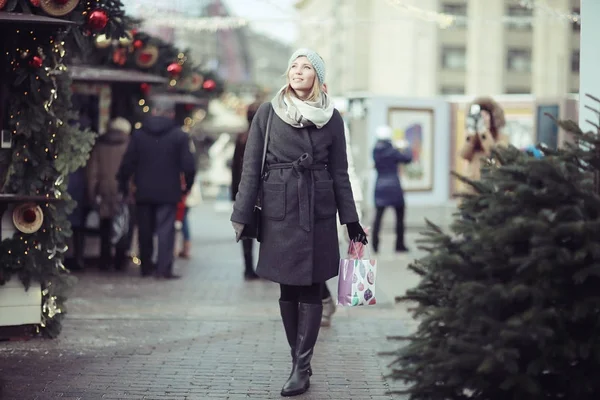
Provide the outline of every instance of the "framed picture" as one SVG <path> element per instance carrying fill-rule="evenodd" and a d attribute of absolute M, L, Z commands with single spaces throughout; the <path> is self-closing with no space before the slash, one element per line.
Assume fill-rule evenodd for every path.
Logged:
<path fill-rule="evenodd" d="M 555 150 L 558 148 L 559 138 L 559 127 L 546 113 L 550 115 L 556 119 L 560 119 L 560 109 L 558 104 L 551 104 L 549 105 L 538 105 L 536 116 L 536 133 L 537 138 L 536 142 L 542 143 L 548 147 Z"/>
<path fill-rule="evenodd" d="M 524 106 L 516 105 L 510 105 L 504 106 L 504 109 L 506 124 L 502 131 L 507 138 L 509 143 L 517 148 L 522 149 L 530 145 L 534 145 L 536 141 L 535 138 L 533 109 L 533 104 L 528 104 Z"/>
<path fill-rule="evenodd" d="M 408 142 L 412 152 L 412 161 L 410 164 L 401 166 L 400 175 L 403 188 L 406 192 L 414 191 L 431 191 L 433 188 L 433 158 L 434 148 L 433 144 L 434 136 L 434 110 L 430 108 L 410 108 L 396 107 L 388 109 L 388 125 L 393 129 L 393 140 L 405 140 Z"/>

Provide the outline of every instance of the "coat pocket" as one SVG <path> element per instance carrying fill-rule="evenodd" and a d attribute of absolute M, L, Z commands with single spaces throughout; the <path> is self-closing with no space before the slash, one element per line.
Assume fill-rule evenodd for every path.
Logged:
<path fill-rule="evenodd" d="M 285 218 L 286 210 L 286 183 L 273 183 L 263 182 L 262 193 L 263 198 L 262 203 L 262 215 L 266 218 L 274 220 L 282 220 Z"/>
<path fill-rule="evenodd" d="M 315 211 L 315 216 L 322 219 L 334 217 L 336 215 L 337 209 L 333 184 L 333 180 L 324 180 L 322 181 L 316 181 L 314 189 L 315 193 L 314 197 L 315 201 L 314 207 Z"/>

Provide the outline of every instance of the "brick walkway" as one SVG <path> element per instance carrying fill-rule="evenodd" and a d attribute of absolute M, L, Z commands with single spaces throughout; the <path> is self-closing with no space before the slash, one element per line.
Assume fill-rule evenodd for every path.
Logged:
<path fill-rule="evenodd" d="M 217 213 L 210 203 L 192 211 L 194 243 L 193 260 L 177 261 L 176 270 L 186 278 L 178 281 L 157 281 L 151 278 L 141 278 L 135 265 L 123 274 L 91 270 L 77 275 L 80 280 L 68 303 L 69 311 L 61 336 L 55 340 L 37 339 L 25 342 L 0 342 L 0 368 L 1 400 L 53 399 L 73 400 L 120 399 L 266 399 L 278 399 L 281 387 L 289 373 L 289 352 L 279 317 L 277 285 L 266 281 L 246 282 L 242 279 L 241 247 L 233 241 L 227 213 Z M 391 383 L 384 379 L 389 359 L 376 353 L 396 349 L 397 343 L 386 341 L 386 334 L 404 334 L 413 326 L 404 309 L 393 304 L 393 297 L 416 281 L 404 270 L 408 258 L 381 254 L 377 293 L 378 306 L 358 309 L 338 309 L 331 328 L 322 329 L 312 363 L 314 371 L 309 392 L 297 399 L 383 400 L 400 399 L 387 394 Z"/>

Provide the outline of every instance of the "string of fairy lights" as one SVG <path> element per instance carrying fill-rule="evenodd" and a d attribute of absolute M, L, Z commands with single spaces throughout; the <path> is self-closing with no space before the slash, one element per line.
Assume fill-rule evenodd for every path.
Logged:
<path fill-rule="evenodd" d="M 279 18 L 245 18 L 233 16 L 190 17 L 181 12 L 162 10 L 156 7 L 152 8 L 140 6 L 135 7 L 137 16 L 156 26 L 189 30 L 198 32 L 205 31 L 213 32 L 221 30 L 229 30 L 245 27 L 252 23 L 268 23 L 299 22 L 299 18 L 290 12 L 287 16 Z M 480 18 L 440 12 L 409 4 L 407 0 L 385 0 L 387 4 L 399 11 L 404 17 L 415 18 L 425 22 L 436 23 L 441 29 L 446 29 L 458 24 L 463 26 L 466 22 Z M 581 16 L 577 13 L 565 13 L 548 5 L 546 0 L 518 0 L 520 6 L 551 18 L 575 24 L 581 24 Z M 515 16 L 505 15 L 494 19 L 486 18 L 485 22 L 490 23 L 513 24 L 534 24 L 534 16 Z M 356 18 L 346 19 L 345 23 L 366 24 L 396 23 L 404 19 L 398 17 L 385 19 L 372 19 Z M 318 26 L 333 24 L 337 23 L 336 18 L 330 17 L 324 18 L 303 18 L 301 22 L 305 26 L 313 25 Z M 274 6 L 273 0 L 258 0 L 270 6 Z"/>

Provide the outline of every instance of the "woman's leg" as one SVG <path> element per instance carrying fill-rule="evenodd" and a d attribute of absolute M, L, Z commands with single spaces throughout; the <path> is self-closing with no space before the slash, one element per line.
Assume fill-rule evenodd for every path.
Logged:
<path fill-rule="evenodd" d="M 407 252 L 408 248 L 405 245 L 404 239 L 405 231 L 404 219 L 405 217 L 405 205 L 403 204 L 395 208 L 396 212 L 396 252 Z"/>
<path fill-rule="evenodd" d="M 190 258 L 191 235 L 190 231 L 188 217 L 189 209 L 190 208 L 186 207 L 184 213 L 182 221 L 182 228 L 181 228 L 183 239 L 183 247 L 180 253 L 179 252 L 179 257 L 184 258 Z"/>
<path fill-rule="evenodd" d="M 375 219 L 373 224 L 372 241 L 373 251 L 378 254 L 379 248 L 379 236 L 381 225 L 382 218 L 385 210 L 385 207 L 378 207 L 376 208 L 376 212 Z"/>
<path fill-rule="evenodd" d="M 333 314 L 334 314 L 336 310 L 336 306 L 329 290 L 326 283 L 323 283 L 322 288 L 322 295 L 321 295 L 323 307 L 323 313 L 321 321 L 321 327 L 327 327 L 331 325 L 331 318 Z"/>
<path fill-rule="evenodd" d="M 301 286 L 297 287 L 298 308 L 297 333 L 295 347 L 293 350 L 295 354 L 292 371 L 287 381 L 284 385 L 281 392 L 282 396 L 292 396 L 304 393 L 310 387 L 310 376 L 312 373 L 310 363 L 319 332 L 323 308 L 321 296 L 323 283 L 314 283 L 310 286 Z"/>

